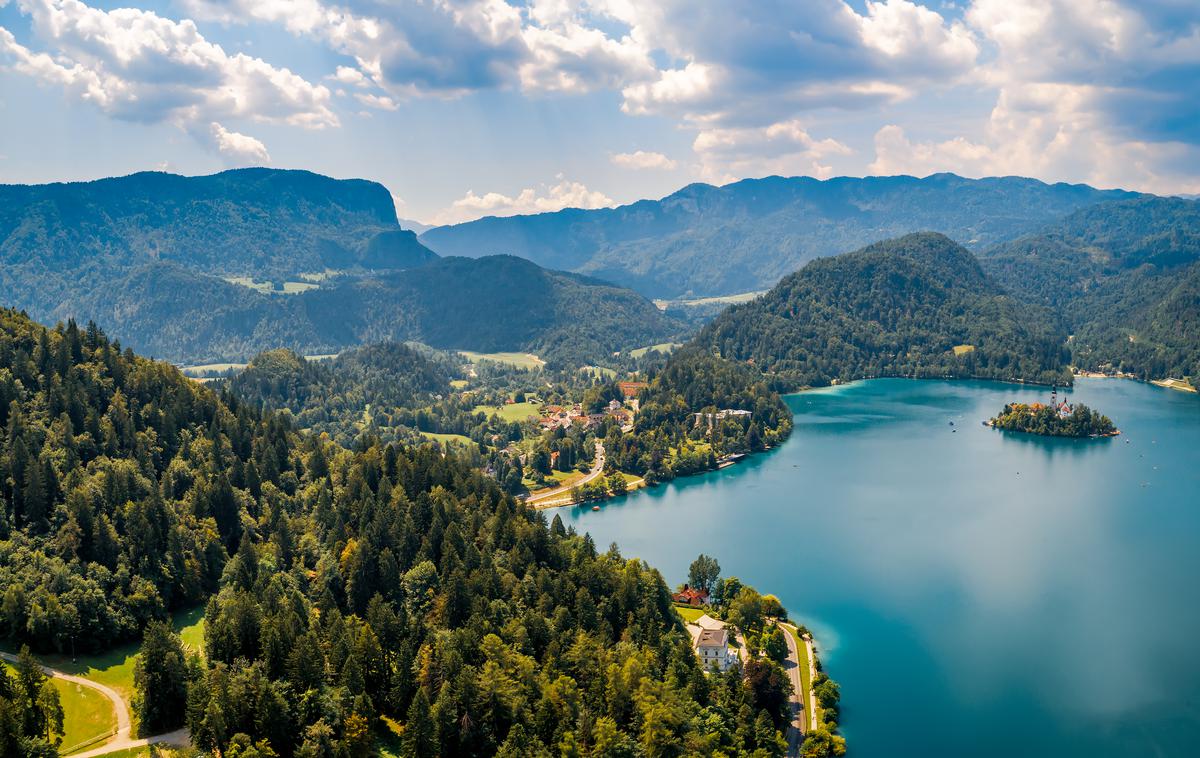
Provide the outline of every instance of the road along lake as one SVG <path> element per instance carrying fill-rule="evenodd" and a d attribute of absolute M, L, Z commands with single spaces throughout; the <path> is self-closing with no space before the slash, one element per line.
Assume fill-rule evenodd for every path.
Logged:
<path fill-rule="evenodd" d="M 842 729 L 855 756 L 1200 756 L 1200 397 L 1127 380 L 1082 378 L 1067 396 L 1111 417 L 1122 433 L 1113 439 L 1059 439 L 995 431 L 980 425 L 1008 402 L 1046 400 L 1050 389 L 997 383 L 887 379 L 789 396 L 797 427 L 785 445 L 730 468 L 633 494 L 592 513 L 590 506 L 559 511 L 568 525 L 591 533 L 600 551 L 615 540 L 626 557 L 640 557 L 661 568 L 672 585 L 685 579 L 688 564 L 700 551 L 719 558 L 723 571 L 779 596 L 794 618 L 814 630 L 827 671 L 842 685 Z"/>

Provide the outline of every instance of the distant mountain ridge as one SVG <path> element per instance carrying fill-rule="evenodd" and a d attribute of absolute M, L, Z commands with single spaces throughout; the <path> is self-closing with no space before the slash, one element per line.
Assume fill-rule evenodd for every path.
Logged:
<path fill-rule="evenodd" d="M 981 252 L 982 266 L 1010 293 L 1053 310 L 1064 333 L 1072 334 L 1071 347 L 1075 364 L 1088 369 L 1132 373 L 1143 378 L 1200 377 L 1200 201 L 1146 197 L 1082 209 L 1030 235 Z"/>
<path fill-rule="evenodd" d="M 383 339 L 417 339 L 439 346 L 486 351 L 520 350 L 590 362 L 624 348 L 655 343 L 676 335 L 682 327 L 635 293 L 578 275 L 549 271 L 529 261 L 497 256 L 442 260 L 398 224 L 393 197 L 381 184 L 362 180 L 337 180 L 308 172 L 257 168 L 192 178 L 154 172 L 84 183 L 0 186 L 0 297 L 5 305 L 27 310 L 37 320 L 93 319 L 106 325 L 123 344 L 169 360 L 193 362 L 246 358 L 267 348 L 288 347 L 303 353 L 324 353 Z"/>
<path fill-rule="evenodd" d="M 812 261 L 754 302 L 730 307 L 700 332 L 694 343 L 733 361 L 753 364 L 784 390 L 883 376 L 987 378 L 1041 382 L 1070 381 L 1063 338 L 1052 330 L 1049 310 L 1027 305 L 1009 296 L 986 274 L 970 251 L 938 233 L 915 233 L 838 256 Z"/>
<path fill-rule="evenodd" d="M 938 231 L 974 251 L 1030 233 L 1086 205 L 1139 196 L 1122 190 L 1100 190 L 1084 185 L 1054 184 L 1018 177 L 968 179 L 948 173 L 921 178 L 908 176 L 820 179 L 805 177 L 748 179 L 720 187 L 695 183 L 659 200 L 643 200 L 617 208 L 589 210 L 571 209 L 529 216 L 495 217 L 431 229 L 420 236 L 422 243 L 441 255 L 514 254 L 552 268 L 576 271 L 628 286 L 651 297 L 713 296 L 766 289 L 808 261 L 917 231 Z"/>

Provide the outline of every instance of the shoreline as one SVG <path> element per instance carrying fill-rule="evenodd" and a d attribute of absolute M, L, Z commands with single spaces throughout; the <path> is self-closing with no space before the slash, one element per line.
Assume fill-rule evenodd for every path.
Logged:
<path fill-rule="evenodd" d="M 1048 438 L 1073 439 L 1079 440 L 1090 439 L 1101 439 L 1115 437 L 1121 435 L 1121 430 L 1115 428 L 1111 433 L 1082 436 L 1043 434 L 1036 432 L 1014 429 L 1006 429 L 995 426 L 993 418 L 982 422 L 982 425 L 994 430 L 1002 432 L 1008 432 Z"/>

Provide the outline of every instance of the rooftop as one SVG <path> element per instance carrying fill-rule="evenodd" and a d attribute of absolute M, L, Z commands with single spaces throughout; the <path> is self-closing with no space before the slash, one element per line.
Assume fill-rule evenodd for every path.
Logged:
<path fill-rule="evenodd" d="M 728 632 L 724 629 L 702 629 L 696 643 L 697 647 L 727 647 L 728 643 Z"/>

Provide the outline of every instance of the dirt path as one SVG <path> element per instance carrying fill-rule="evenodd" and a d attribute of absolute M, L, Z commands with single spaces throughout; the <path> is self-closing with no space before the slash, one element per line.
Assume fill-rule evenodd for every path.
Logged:
<path fill-rule="evenodd" d="M 46 675 L 98 691 L 109 700 L 116 715 L 117 727 L 115 735 L 102 746 L 85 751 L 71 754 L 70 758 L 91 758 L 131 748 L 154 744 L 168 744 L 178 746 L 186 746 L 191 743 L 187 730 L 183 729 L 170 733 L 133 740 L 131 732 L 131 718 L 129 708 L 119 694 L 111 688 L 88 679 L 70 674 L 44 665 L 38 665 Z M 19 662 L 18 656 L 0 652 L 0 658 L 11 663 Z"/>

